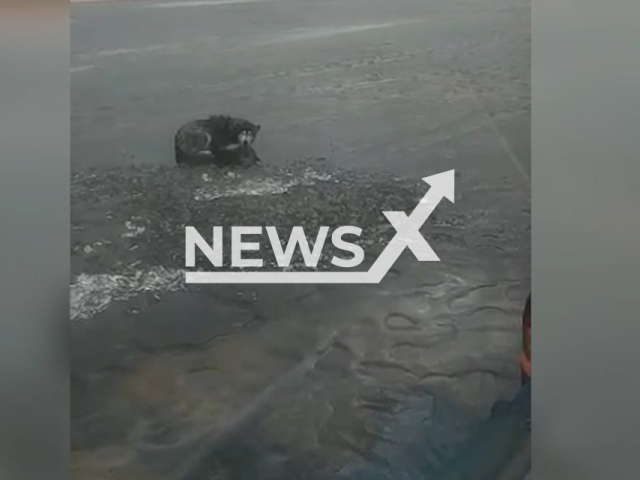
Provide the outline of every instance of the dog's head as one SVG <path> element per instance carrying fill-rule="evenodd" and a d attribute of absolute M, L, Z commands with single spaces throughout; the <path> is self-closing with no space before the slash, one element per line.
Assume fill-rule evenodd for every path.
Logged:
<path fill-rule="evenodd" d="M 247 122 L 242 122 L 242 124 L 238 126 L 238 133 L 237 135 L 238 143 L 245 146 L 253 144 L 261 127 L 259 124 L 254 124 L 250 122 L 246 121 Z"/>

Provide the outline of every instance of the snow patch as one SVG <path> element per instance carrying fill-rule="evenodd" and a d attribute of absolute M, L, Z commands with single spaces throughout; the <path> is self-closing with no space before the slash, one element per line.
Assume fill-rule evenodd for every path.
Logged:
<path fill-rule="evenodd" d="M 248 179 L 241 182 L 238 185 L 225 187 L 221 186 L 217 186 L 210 188 L 199 188 L 194 193 L 194 199 L 197 201 L 212 201 L 217 199 L 226 197 L 276 195 L 285 193 L 297 186 L 310 186 L 320 182 L 326 182 L 333 178 L 329 175 L 311 171 L 307 171 L 299 178 L 287 180 L 271 178 L 257 179 Z"/>
<path fill-rule="evenodd" d="M 76 277 L 70 288 L 70 317 L 72 321 L 90 318 L 103 311 L 114 301 L 125 301 L 145 292 L 158 293 L 165 293 L 179 291 L 184 289 L 185 271 L 159 267 L 145 271 L 138 270 L 128 274 L 81 274 Z"/>

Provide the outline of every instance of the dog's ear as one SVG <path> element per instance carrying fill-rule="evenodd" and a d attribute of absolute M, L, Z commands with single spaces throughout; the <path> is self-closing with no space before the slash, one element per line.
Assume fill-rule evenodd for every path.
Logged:
<path fill-rule="evenodd" d="M 259 125 L 258 123 L 256 126 L 256 132 L 260 131 L 261 127 L 260 123 Z"/>

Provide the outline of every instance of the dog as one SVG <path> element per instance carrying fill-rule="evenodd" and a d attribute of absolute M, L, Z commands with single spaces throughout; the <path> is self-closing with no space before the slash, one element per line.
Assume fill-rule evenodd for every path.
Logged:
<path fill-rule="evenodd" d="M 179 128 L 174 139 L 175 160 L 177 164 L 214 164 L 220 166 L 251 166 L 262 162 L 252 146 L 262 126 L 246 120 L 223 115 L 218 115 L 202 119 L 190 121 Z"/>

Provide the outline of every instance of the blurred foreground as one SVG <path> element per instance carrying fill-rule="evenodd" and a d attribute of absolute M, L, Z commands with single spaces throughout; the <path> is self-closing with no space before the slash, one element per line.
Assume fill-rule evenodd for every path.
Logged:
<path fill-rule="evenodd" d="M 72 181 L 72 478 L 247 478 L 306 478 L 357 474 L 350 470 L 363 462 L 384 478 L 429 478 L 461 446 L 497 398 L 510 398 L 519 385 L 520 312 L 529 287 L 525 275 L 529 259 L 527 209 L 518 200 L 522 194 L 508 185 L 487 191 L 472 188 L 476 179 L 458 177 L 456 204 L 442 203 L 422 231 L 443 261 L 422 264 L 406 251 L 379 286 L 256 285 L 187 286 L 183 285 L 184 225 L 192 225 L 204 233 L 214 225 L 276 225 L 284 229 L 297 224 L 314 233 L 320 225 L 357 225 L 363 228 L 362 244 L 371 263 L 394 232 L 382 214 L 382 210 L 412 210 L 428 188 L 424 181 L 355 173 L 314 161 L 285 169 L 267 168 L 229 174 L 213 168 L 186 169 L 150 167 L 75 174 Z"/>

